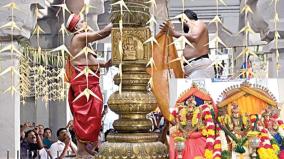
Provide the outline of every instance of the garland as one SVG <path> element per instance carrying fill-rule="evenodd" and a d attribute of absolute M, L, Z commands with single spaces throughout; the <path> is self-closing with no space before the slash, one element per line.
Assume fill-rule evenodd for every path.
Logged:
<path fill-rule="evenodd" d="M 202 135 L 207 137 L 206 140 L 206 144 L 205 148 L 204 157 L 207 159 L 221 159 L 222 155 L 221 153 L 222 151 L 222 144 L 221 138 L 219 135 L 220 127 L 214 123 L 214 113 L 211 109 L 209 105 L 205 104 L 204 104 L 193 111 L 192 121 L 191 123 L 193 127 L 197 126 L 200 119 L 204 120 L 203 121 L 205 126 L 202 130 Z M 187 120 L 186 115 L 189 111 L 187 107 L 181 106 L 178 109 L 179 113 L 176 114 L 176 116 L 179 120 L 181 125 L 184 126 L 187 124 Z M 175 141 L 177 142 L 177 141 L 181 142 L 185 140 L 183 136 L 184 136 L 182 131 L 178 130 L 177 130 L 172 134 L 173 136 Z"/>
<path fill-rule="evenodd" d="M 213 119 L 213 114 L 215 114 L 211 112 L 211 110 L 207 104 L 205 104 L 201 106 L 200 107 L 202 111 L 202 116 L 204 120 L 205 128 L 206 126 L 207 135 L 205 151 L 204 156 L 207 159 L 221 159 L 221 139 L 218 132 L 220 129 L 219 127 L 215 125 Z"/>
<path fill-rule="evenodd" d="M 284 136 L 284 124 L 283 120 L 282 120 L 278 118 L 279 119 L 276 119 L 277 122 L 279 126 L 278 127 L 278 131 L 277 131 L 282 139 L 282 143 L 283 142 Z M 279 147 L 279 158 L 283 158 L 284 156 L 284 151 L 282 150 L 281 152 Z M 277 151 L 278 150 L 276 146 L 273 145 L 275 144 L 272 145 L 275 151 Z M 280 146 L 276 143 L 278 147 Z M 283 146 L 283 143 L 282 144 Z"/>
<path fill-rule="evenodd" d="M 228 151 L 228 145 L 225 133 L 223 130 L 220 130 L 219 132 L 221 143 L 221 147 L 222 151 Z"/>
<path fill-rule="evenodd" d="M 280 125 L 277 132 L 278 132 L 281 137 L 284 138 L 284 131 L 282 127 L 284 126 L 284 123 L 282 126 Z"/>
<path fill-rule="evenodd" d="M 274 143 L 273 146 L 271 143 L 268 130 L 264 128 L 263 128 L 259 136 L 260 140 L 259 147 L 257 151 L 260 159 L 278 159 L 278 155 L 279 149 L 278 145 Z"/>

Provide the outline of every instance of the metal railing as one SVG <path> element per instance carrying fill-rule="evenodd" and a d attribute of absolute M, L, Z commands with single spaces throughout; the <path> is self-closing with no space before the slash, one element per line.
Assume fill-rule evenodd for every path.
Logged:
<path fill-rule="evenodd" d="M 15 159 L 47 159 L 51 159 L 51 157 L 49 157 L 47 151 L 46 154 L 47 158 L 41 157 L 38 149 L 36 152 L 36 154 L 35 156 L 34 151 L 31 151 L 31 153 L 28 149 L 26 155 L 27 156 L 22 156 L 21 157 L 20 152 L 21 151 L 17 150 L 16 157 Z M 74 159 L 76 158 L 76 155 L 72 155 L 70 151 L 67 151 L 67 155 L 63 158 Z M 12 156 L 9 150 L 7 150 L 6 153 L 6 159 L 13 159 L 15 158 L 10 157 Z M 60 152 L 58 150 L 57 152 L 57 158 L 61 157 L 60 156 Z"/>

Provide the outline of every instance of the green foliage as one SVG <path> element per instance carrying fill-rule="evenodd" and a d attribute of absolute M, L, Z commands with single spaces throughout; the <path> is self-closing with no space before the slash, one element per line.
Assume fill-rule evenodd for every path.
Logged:
<path fill-rule="evenodd" d="M 225 150 L 221 152 L 221 159 L 231 159 L 231 153 L 229 151 Z"/>

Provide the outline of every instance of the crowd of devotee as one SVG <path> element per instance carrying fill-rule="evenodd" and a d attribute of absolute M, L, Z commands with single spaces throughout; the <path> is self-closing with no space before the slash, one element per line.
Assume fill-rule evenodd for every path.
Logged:
<path fill-rule="evenodd" d="M 75 158 L 77 154 L 77 139 L 75 133 L 73 129 L 73 120 L 70 120 L 67 124 L 56 130 L 54 130 L 42 124 L 38 123 L 25 122 L 20 125 L 20 159 L 35 159 L 42 158 L 40 159 L 71 158 Z M 113 133 L 117 132 L 112 128 L 113 119 L 109 119 L 115 117 L 114 113 L 109 110 L 106 104 L 102 113 L 102 121 L 100 133 L 98 143 L 88 143 L 86 147 L 86 151 L 94 156 L 98 152 L 99 146 L 103 143 L 107 141 L 107 136 L 109 133 Z M 163 125 L 164 125 L 162 117 L 160 113 L 151 113 L 147 116 L 153 124 L 152 131 L 157 133 L 161 133 Z"/>
<path fill-rule="evenodd" d="M 37 124 L 28 122 L 21 124 L 20 129 L 21 136 L 20 143 L 20 156 L 22 159 L 35 158 L 62 158 L 65 156 L 69 156 L 76 155 L 76 149 L 77 151 L 76 142 L 76 138 L 73 131 L 72 126 L 72 119 L 67 125 L 55 131 L 41 124 Z"/>

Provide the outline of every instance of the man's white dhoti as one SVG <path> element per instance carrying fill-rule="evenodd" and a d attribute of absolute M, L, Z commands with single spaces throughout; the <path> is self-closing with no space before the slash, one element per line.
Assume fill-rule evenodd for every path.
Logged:
<path fill-rule="evenodd" d="M 184 67 L 185 77 L 188 78 L 192 78 L 190 79 L 197 78 L 214 78 L 214 69 L 212 63 L 212 61 L 208 58 L 203 58 L 189 62 L 189 65 L 187 65 Z"/>

